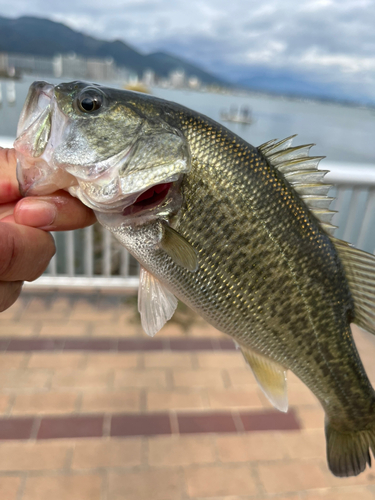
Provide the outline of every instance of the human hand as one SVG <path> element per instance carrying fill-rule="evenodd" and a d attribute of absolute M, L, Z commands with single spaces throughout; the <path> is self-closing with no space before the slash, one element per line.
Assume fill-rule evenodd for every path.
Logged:
<path fill-rule="evenodd" d="M 68 193 L 61 191 L 48 196 L 21 198 L 16 177 L 16 158 L 14 149 L 0 149 L 0 312 L 11 306 L 19 296 L 24 281 L 33 281 L 43 273 L 55 252 L 55 247 L 53 238 L 47 231 L 71 230 L 87 226 L 95 222 L 95 217 L 92 211 L 86 207 L 77 199 L 71 197 Z"/>

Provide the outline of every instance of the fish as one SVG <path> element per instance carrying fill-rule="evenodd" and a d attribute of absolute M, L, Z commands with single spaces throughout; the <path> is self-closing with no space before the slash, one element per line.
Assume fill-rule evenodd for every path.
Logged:
<path fill-rule="evenodd" d="M 266 396 L 278 410 L 288 411 L 287 372 L 292 371 L 317 397 L 325 412 L 326 453 L 329 468 L 334 475 L 342 477 L 359 475 L 371 462 L 370 450 L 375 453 L 375 394 L 359 357 L 351 331 L 352 322 L 375 335 L 375 257 L 333 236 L 330 186 L 322 182 L 326 171 L 318 169 L 321 157 L 310 156 L 311 144 L 293 146 L 294 136 L 281 140 L 270 140 L 256 148 L 208 117 L 175 103 L 144 94 L 76 81 L 57 85 L 40 82 L 32 83 L 20 118 L 15 146 L 18 160 L 17 173 L 22 195 L 43 195 L 63 188 L 94 210 L 97 218 L 138 261 L 141 265 L 138 304 L 142 325 L 148 335 L 154 336 L 172 316 L 180 299 L 216 328 L 233 338 Z"/>

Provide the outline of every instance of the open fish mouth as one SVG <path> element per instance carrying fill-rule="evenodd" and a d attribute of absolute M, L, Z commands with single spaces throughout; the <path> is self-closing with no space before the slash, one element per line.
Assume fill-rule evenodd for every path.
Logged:
<path fill-rule="evenodd" d="M 166 199 L 172 187 L 173 183 L 171 181 L 166 183 L 158 184 L 151 187 L 138 196 L 135 202 L 125 208 L 122 213 L 125 216 L 134 215 L 139 214 L 157 207 L 163 203 Z"/>
<path fill-rule="evenodd" d="M 171 208 L 180 204 L 181 198 L 179 187 L 181 180 L 181 176 L 174 176 L 151 186 L 143 190 L 123 195 L 119 192 L 112 200 L 105 200 L 100 196 L 95 199 L 87 189 L 82 189 L 79 184 L 73 186 L 68 189 L 69 193 L 78 198 L 86 205 L 97 212 L 120 215 L 124 220 L 128 218 L 150 216 L 157 212 L 163 207 L 167 205 Z"/>

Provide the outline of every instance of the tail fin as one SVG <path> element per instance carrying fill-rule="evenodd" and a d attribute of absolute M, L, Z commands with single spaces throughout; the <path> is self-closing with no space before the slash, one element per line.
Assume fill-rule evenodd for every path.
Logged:
<path fill-rule="evenodd" d="M 342 477 L 356 476 L 365 470 L 367 463 L 371 468 L 371 459 L 369 449 L 371 448 L 373 455 L 375 452 L 375 425 L 371 428 L 365 430 L 354 432 L 340 432 L 333 428 L 327 419 L 325 429 L 327 445 L 327 457 L 328 465 L 331 471 L 335 476 Z"/>

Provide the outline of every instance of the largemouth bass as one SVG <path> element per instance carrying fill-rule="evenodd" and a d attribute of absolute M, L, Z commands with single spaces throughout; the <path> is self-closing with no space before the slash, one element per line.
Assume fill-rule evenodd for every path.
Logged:
<path fill-rule="evenodd" d="M 97 217 L 141 264 L 139 307 L 143 328 L 153 336 L 173 314 L 179 299 L 237 342 L 262 389 L 274 406 L 283 411 L 287 410 L 286 371 L 292 370 L 317 396 L 326 413 L 327 458 L 330 469 L 337 476 L 356 476 L 371 464 L 370 451 L 375 452 L 375 395 L 358 355 L 349 324 L 354 323 L 375 334 L 375 257 L 358 250 L 332 236 L 329 188 L 322 180 L 325 172 L 317 169 L 320 158 L 308 156 L 311 145 L 293 147 L 291 138 L 254 147 L 214 121 L 182 106 L 146 95 L 79 82 L 66 83 L 54 86 L 41 81 L 32 85 L 21 116 L 15 146 L 18 157 L 18 178 L 24 195 L 40 195 L 66 189 L 95 211 Z"/>

